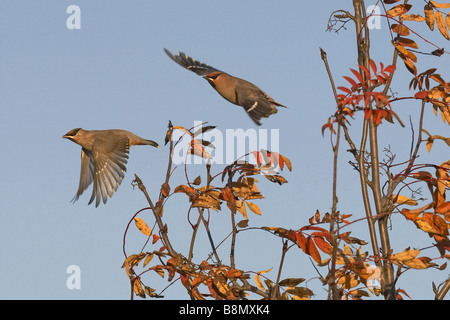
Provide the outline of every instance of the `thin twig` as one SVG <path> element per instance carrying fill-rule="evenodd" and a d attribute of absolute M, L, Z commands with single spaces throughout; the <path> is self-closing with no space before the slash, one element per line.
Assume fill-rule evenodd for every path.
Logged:
<path fill-rule="evenodd" d="M 271 297 L 269 297 L 273 300 L 277 298 L 277 295 L 279 283 L 283 266 L 286 253 L 287 252 L 289 248 L 287 245 L 287 240 L 286 240 L 284 241 L 283 242 L 282 249 L 282 253 L 281 257 L 280 264 L 278 271 L 277 278 L 275 285 L 275 286 L 272 290 Z"/>

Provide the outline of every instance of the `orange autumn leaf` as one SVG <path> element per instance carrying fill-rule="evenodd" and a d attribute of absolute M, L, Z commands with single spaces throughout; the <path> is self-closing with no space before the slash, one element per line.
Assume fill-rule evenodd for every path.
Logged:
<path fill-rule="evenodd" d="M 333 249 L 331 245 L 326 241 L 323 238 L 319 237 L 314 237 L 314 241 L 316 245 L 319 249 L 325 253 L 330 254 L 332 253 Z"/>
<path fill-rule="evenodd" d="M 229 208 L 232 213 L 236 213 L 237 206 L 236 205 L 236 201 L 231 189 L 227 187 L 226 187 L 221 190 L 221 191 L 223 198 L 227 203 L 228 208 Z"/>
<path fill-rule="evenodd" d="M 439 205 L 435 208 L 435 211 L 436 213 L 446 215 L 450 213 L 450 201 L 443 203 Z"/>
<path fill-rule="evenodd" d="M 397 24 L 393 24 L 392 26 L 391 24 L 391 29 L 393 32 L 398 33 L 403 36 L 408 36 L 410 34 L 409 30 L 406 26 Z"/>
<path fill-rule="evenodd" d="M 321 263 L 322 260 L 320 254 L 317 249 L 316 244 L 315 246 L 314 242 L 311 237 L 308 237 L 307 240 L 307 254 L 309 254 L 317 263 Z"/>
<path fill-rule="evenodd" d="M 256 214 L 261 215 L 261 211 L 259 207 L 255 204 L 251 202 L 245 202 L 251 211 L 252 211 Z"/>
<path fill-rule="evenodd" d="M 425 19 L 426 23 L 431 31 L 435 30 L 434 29 L 435 19 L 434 11 L 432 6 L 428 4 L 427 3 L 424 7 Z"/>
<path fill-rule="evenodd" d="M 450 39 L 449 32 L 448 33 L 446 22 L 441 12 L 440 11 L 436 11 L 435 17 L 436 19 L 436 24 L 439 30 L 444 37 L 448 40 Z"/>
<path fill-rule="evenodd" d="M 398 39 L 398 44 L 405 47 L 410 47 L 414 49 L 418 49 L 418 47 L 417 43 L 413 40 L 412 40 L 408 38 L 400 37 Z"/>
<path fill-rule="evenodd" d="M 305 237 L 301 232 L 297 232 L 295 233 L 297 245 L 306 253 L 307 253 L 307 242 Z"/>
<path fill-rule="evenodd" d="M 169 187 L 168 183 L 164 182 L 161 186 L 161 192 L 164 197 L 167 197 L 169 195 L 170 191 L 170 185 Z"/>
<path fill-rule="evenodd" d="M 144 235 L 149 236 L 153 233 L 152 232 L 148 225 L 141 219 L 142 218 L 137 217 L 135 218 L 134 219 L 136 227 L 144 234 Z"/>
<path fill-rule="evenodd" d="M 395 17 L 399 16 L 408 12 L 412 6 L 413 5 L 405 4 L 401 4 L 392 8 L 386 12 L 387 15 L 391 17 Z"/>

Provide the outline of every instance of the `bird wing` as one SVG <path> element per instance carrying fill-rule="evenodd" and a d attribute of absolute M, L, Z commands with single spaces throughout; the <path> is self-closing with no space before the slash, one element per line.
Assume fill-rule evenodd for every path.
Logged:
<path fill-rule="evenodd" d="M 212 72 L 221 72 L 221 71 L 213 67 L 196 60 L 190 57 L 184 53 L 183 52 L 179 52 L 175 55 L 174 55 L 168 50 L 164 48 L 165 53 L 174 61 L 183 67 L 187 69 L 196 73 L 197 75 L 204 76 Z"/>
<path fill-rule="evenodd" d="M 88 187 L 92 182 L 93 181 L 94 165 L 94 164 L 91 152 L 87 150 L 84 148 L 82 148 L 81 157 L 81 168 L 79 186 L 76 194 L 72 200 L 72 202 L 73 202 L 77 201 L 79 197 Z"/>
<path fill-rule="evenodd" d="M 236 100 L 236 104 L 237 104 L 243 107 L 251 118 L 257 125 L 261 125 L 260 121 L 262 117 L 268 118 L 271 114 L 278 113 L 275 105 L 279 105 L 263 91 L 253 84 L 245 80 L 239 79 L 238 84 L 237 82 L 235 88 Z"/>
<path fill-rule="evenodd" d="M 100 139 L 96 140 L 93 147 L 92 155 L 94 166 L 94 171 L 93 178 L 94 182 L 92 195 L 89 204 L 90 204 L 96 199 L 96 207 L 99 205 L 101 198 L 105 204 L 108 197 L 111 197 L 118 187 L 123 179 L 129 154 L 129 139 L 126 137 L 119 139 L 109 139 L 107 142 Z"/>

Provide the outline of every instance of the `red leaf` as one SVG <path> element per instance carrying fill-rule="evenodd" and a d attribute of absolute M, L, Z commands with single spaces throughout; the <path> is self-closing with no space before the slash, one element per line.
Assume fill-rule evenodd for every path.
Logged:
<path fill-rule="evenodd" d="M 153 235 L 153 239 L 152 244 L 156 243 L 160 238 L 158 235 L 154 234 Z"/>
<path fill-rule="evenodd" d="M 325 253 L 330 254 L 332 253 L 333 249 L 331 245 L 326 241 L 323 238 L 319 237 L 314 237 L 314 241 L 318 248 Z"/>
<path fill-rule="evenodd" d="M 365 66 L 361 65 L 359 65 L 359 66 L 364 73 L 365 73 L 366 79 L 370 79 L 371 77 L 370 70 L 368 70 Z"/>
<path fill-rule="evenodd" d="M 429 93 L 429 91 L 425 90 L 417 92 L 414 96 L 416 99 L 423 99 L 427 98 L 427 97 Z"/>
<path fill-rule="evenodd" d="M 323 238 L 328 240 L 329 243 L 331 240 L 329 231 L 325 231 L 323 232 L 315 232 L 311 233 L 311 236 Z"/>
<path fill-rule="evenodd" d="M 316 246 L 310 236 L 307 239 L 307 248 L 308 252 L 307 252 L 317 263 L 321 263 L 322 259 L 321 261 L 320 253 L 318 251 Z"/>
<path fill-rule="evenodd" d="M 372 69 L 374 74 L 378 73 L 377 72 L 377 68 L 375 63 L 371 58 L 370 61 L 370 65 Z"/>
<path fill-rule="evenodd" d="M 272 154 L 275 158 L 276 159 L 277 159 L 278 164 L 280 168 L 280 170 L 283 170 L 284 166 L 284 161 L 281 155 L 276 152 L 272 152 Z"/>
<path fill-rule="evenodd" d="M 352 91 L 346 87 L 341 86 L 337 88 L 342 91 L 343 91 L 348 94 L 352 94 Z"/>
<path fill-rule="evenodd" d="M 384 72 L 393 73 L 395 71 L 396 67 L 395 65 L 391 65 L 387 66 L 384 70 Z"/>
<path fill-rule="evenodd" d="M 228 208 L 229 208 L 232 213 L 236 213 L 237 208 L 236 205 L 236 201 L 232 192 L 230 188 L 226 187 L 224 187 L 221 191 L 223 198 L 227 203 Z"/>
<path fill-rule="evenodd" d="M 254 151 L 252 152 L 257 162 L 258 166 L 261 166 L 262 162 L 261 159 L 261 155 L 258 151 Z"/>
<path fill-rule="evenodd" d="M 358 84 L 351 78 L 347 76 L 343 76 L 343 78 L 347 80 L 352 86 L 353 89 L 356 89 L 358 86 Z"/>
<path fill-rule="evenodd" d="M 331 122 L 329 121 L 328 123 L 322 126 L 322 135 L 324 135 L 324 132 L 328 127 L 332 133 L 335 134 L 335 131 L 333 127 Z"/>
<path fill-rule="evenodd" d="M 359 72 L 353 69 L 350 69 L 353 74 L 357 77 L 361 85 L 362 83 L 363 85 L 364 80 L 363 82 L 363 78 Z"/>
<path fill-rule="evenodd" d="M 300 232 L 296 232 L 296 241 L 298 246 L 306 253 L 307 253 L 307 241 L 304 235 Z"/>
<path fill-rule="evenodd" d="M 323 232 L 327 232 L 329 231 L 325 229 L 320 227 L 311 225 L 306 225 L 308 226 L 305 226 L 301 228 L 300 227 L 300 231 L 309 230 L 314 230 Z"/>

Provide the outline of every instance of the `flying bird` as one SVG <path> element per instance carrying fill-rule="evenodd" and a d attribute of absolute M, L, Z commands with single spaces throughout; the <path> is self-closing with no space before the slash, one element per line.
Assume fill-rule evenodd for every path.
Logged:
<path fill-rule="evenodd" d="M 223 98 L 236 105 L 243 107 L 252 120 L 258 125 L 261 125 L 260 121 L 262 117 L 267 118 L 272 114 L 277 113 L 277 107 L 287 107 L 277 102 L 255 85 L 245 80 L 233 76 L 192 58 L 180 51 L 174 56 L 169 50 L 164 49 L 165 53 L 174 61 L 183 67 L 194 72 L 198 75 L 203 76 L 209 83 Z"/>
<path fill-rule="evenodd" d="M 159 147 L 158 143 L 153 141 L 144 139 L 128 131 L 119 129 L 103 130 L 84 130 L 80 128 L 76 128 L 63 135 L 63 138 L 69 139 L 82 147 L 81 156 L 81 169 L 79 185 L 77 192 L 71 202 L 77 201 L 80 196 L 88 187 L 93 181 L 93 189 L 89 204 L 95 200 L 95 206 L 98 207 L 101 199 L 105 205 L 108 198 L 110 199 L 121 183 L 126 171 L 126 165 L 129 155 L 129 147 L 136 145 L 149 145 L 155 147 Z"/>

